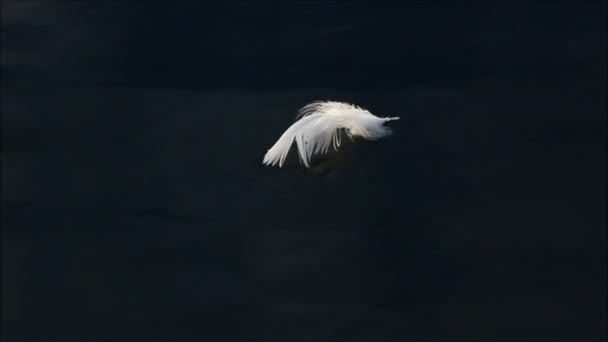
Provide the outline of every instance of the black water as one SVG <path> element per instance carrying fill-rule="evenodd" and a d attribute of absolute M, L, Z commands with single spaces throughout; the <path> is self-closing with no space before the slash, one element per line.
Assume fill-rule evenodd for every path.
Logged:
<path fill-rule="evenodd" d="M 452 3 L 448 2 L 230 2 L 207 4 L 192 1 L 152 2 L 2 1 L 2 189 L 2 340 L 460 340 L 606 340 L 606 6 L 601 2 Z M 329 178 L 308 177 L 260 166 L 262 155 L 292 121 L 299 107 L 319 98 L 354 102 L 381 116 L 402 116 L 393 137 L 358 155 L 344 172 Z"/>

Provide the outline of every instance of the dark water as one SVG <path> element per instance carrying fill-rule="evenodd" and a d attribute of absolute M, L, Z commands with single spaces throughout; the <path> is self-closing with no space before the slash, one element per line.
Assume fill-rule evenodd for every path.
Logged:
<path fill-rule="evenodd" d="M 517 4 L 322 2 L 231 2 L 202 5 L 197 2 L 2 1 L 2 340 L 206 340 L 604 340 L 606 336 L 606 6 L 601 2 L 524 2 Z M 401 115 L 393 137 L 357 156 L 348 169 L 334 178 L 312 178 L 260 166 L 262 155 L 291 122 L 300 106 L 317 99 L 352 101 L 381 116 Z"/>

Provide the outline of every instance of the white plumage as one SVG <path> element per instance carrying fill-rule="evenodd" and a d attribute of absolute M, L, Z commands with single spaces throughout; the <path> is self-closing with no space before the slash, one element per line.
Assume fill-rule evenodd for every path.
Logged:
<path fill-rule="evenodd" d="M 310 164 L 312 156 L 326 154 L 332 146 L 337 152 L 341 144 L 341 138 L 340 131 L 343 130 L 349 138 L 360 138 L 372 141 L 389 136 L 392 132 L 390 128 L 383 125 L 389 121 L 398 120 L 400 117 L 387 117 L 383 118 L 375 116 L 367 110 L 352 104 L 334 101 L 316 101 L 305 106 L 298 111 L 296 122 L 287 129 L 267 152 L 262 161 L 266 165 L 282 167 L 295 140 L 300 161 L 307 168 L 311 168 Z"/>

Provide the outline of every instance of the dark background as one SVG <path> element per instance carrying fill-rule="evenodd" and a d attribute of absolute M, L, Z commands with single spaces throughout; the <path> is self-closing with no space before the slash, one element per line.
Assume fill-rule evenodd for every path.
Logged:
<path fill-rule="evenodd" d="M 145 340 L 225 339 L 262 340 L 604 340 L 606 336 L 606 5 L 602 2 L 397 2 L 263 1 L 206 3 L 181 1 L 2 1 L 2 164 L 2 339 Z M 352 101 L 380 116 L 401 115 L 394 136 L 362 154 L 334 178 L 314 178 L 261 166 L 261 158 L 306 103 L 321 99 Z"/>

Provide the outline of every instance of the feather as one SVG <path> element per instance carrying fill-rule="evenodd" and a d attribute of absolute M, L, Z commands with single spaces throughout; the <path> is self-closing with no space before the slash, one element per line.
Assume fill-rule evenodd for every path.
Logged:
<path fill-rule="evenodd" d="M 279 138 L 276 142 L 266 153 L 262 161 L 266 165 L 283 167 L 286 159 L 295 141 L 299 161 L 307 168 L 311 168 L 311 159 L 318 156 L 327 154 L 330 149 L 338 151 L 343 143 L 344 135 L 352 140 L 359 139 L 373 141 L 392 135 L 391 129 L 383 124 L 387 122 L 400 119 L 397 117 L 389 117 L 383 118 L 375 116 L 367 110 L 352 104 L 334 101 L 317 101 L 304 106 L 299 110 L 295 121 Z"/>

